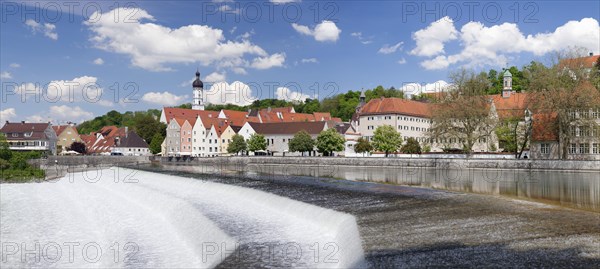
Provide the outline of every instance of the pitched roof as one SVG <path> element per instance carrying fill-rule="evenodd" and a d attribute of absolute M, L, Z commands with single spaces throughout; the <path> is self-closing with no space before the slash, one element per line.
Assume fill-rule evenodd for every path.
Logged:
<path fill-rule="evenodd" d="M 532 141 L 558 141 L 558 131 L 556 127 L 557 121 L 557 113 L 539 113 L 533 115 L 532 136 Z"/>
<path fill-rule="evenodd" d="M 426 103 L 398 98 L 377 98 L 371 100 L 361 108 L 360 115 L 367 115 L 390 114 L 400 114 L 413 116 L 424 117 L 428 118 L 431 117 L 431 104 Z"/>
<path fill-rule="evenodd" d="M 171 119 L 175 118 L 190 119 L 196 119 L 199 115 L 202 119 L 205 117 L 218 117 L 219 112 L 217 111 L 197 110 L 189 109 L 177 108 L 163 107 L 164 116 L 167 122 L 167 124 L 170 123 Z"/>
<path fill-rule="evenodd" d="M 314 135 L 318 134 L 326 128 L 326 122 L 322 121 L 320 122 L 289 122 L 267 123 L 249 123 L 256 133 L 263 134 L 271 134 L 278 135 L 276 134 L 292 135 L 298 132 L 303 130 L 310 134 Z"/>
<path fill-rule="evenodd" d="M 52 124 L 48 123 L 38 123 L 16 122 L 9 122 L 7 121 L 4 126 L 0 129 L 0 133 L 8 134 L 6 136 L 7 139 L 13 139 L 17 138 L 21 140 L 30 140 L 47 139 L 45 131 Z"/>
<path fill-rule="evenodd" d="M 580 68 L 581 67 L 588 68 L 592 68 L 598 60 L 600 56 L 600 55 L 594 55 L 590 56 L 582 57 L 570 59 L 564 59 L 559 62 L 559 66 L 564 67 Z"/>
<path fill-rule="evenodd" d="M 120 141 L 116 147 L 131 148 L 147 148 L 148 146 L 147 142 L 145 141 L 136 133 L 132 131 L 129 131 L 127 136 L 121 137 L 120 136 Z"/>
<path fill-rule="evenodd" d="M 330 113 L 328 112 L 314 112 L 313 114 L 316 121 L 324 121 L 331 120 L 332 118 Z"/>
<path fill-rule="evenodd" d="M 524 117 L 524 112 L 529 106 L 532 98 L 530 94 L 524 93 L 511 93 L 510 97 L 506 98 L 499 94 L 489 96 L 492 100 L 496 108 L 498 115 L 500 119 L 506 119 L 512 117 L 516 117 L 520 118 Z"/>
<path fill-rule="evenodd" d="M 247 122 L 259 122 L 259 120 L 257 116 L 250 116 L 248 112 L 241 111 L 227 110 L 222 110 L 222 111 L 225 115 L 229 121 L 229 123 L 233 126 L 242 126 Z"/>

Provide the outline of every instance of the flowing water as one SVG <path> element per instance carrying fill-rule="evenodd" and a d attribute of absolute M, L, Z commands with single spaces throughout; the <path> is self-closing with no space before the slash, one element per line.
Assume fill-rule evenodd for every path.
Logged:
<path fill-rule="evenodd" d="M 356 221 L 353 216 L 253 189 L 207 181 L 120 168 L 72 174 L 53 183 L 31 184 L 4 184 L 1 188 L 1 238 L 3 249 L 3 267 L 96 267 L 100 268 L 115 267 L 212 268 L 224 262 L 240 266 L 326 268 L 344 268 L 361 266 L 364 257 Z"/>
<path fill-rule="evenodd" d="M 2 268 L 15 267 L 79 267 L 246 268 L 340 268 L 472 267 L 523 268 L 536 267 L 567 268 L 600 268 L 600 214 L 557 206 L 487 195 L 469 194 L 394 185 L 289 175 L 281 176 L 252 172 L 239 173 L 232 170 L 206 171 L 205 167 L 161 165 L 137 167 L 145 171 L 119 168 L 71 174 L 53 183 L 0 185 L 0 232 Z M 394 176 L 374 173 L 374 179 L 380 176 L 393 180 Z M 359 170 L 348 175 L 365 176 Z"/>

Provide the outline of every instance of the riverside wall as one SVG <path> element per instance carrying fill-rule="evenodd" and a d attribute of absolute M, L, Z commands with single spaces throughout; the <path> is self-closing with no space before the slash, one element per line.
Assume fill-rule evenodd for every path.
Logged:
<path fill-rule="evenodd" d="M 504 196 L 593 211 L 600 212 L 600 161 L 583 161 L 480 159 L 419 159 L 397 158 L 281 157 L 222 157 L 218 158 L 205 158 L 189 160 L 161 158 L 162 169 L 209 174 L 229 174 L 236 173 L 260 175 L 267 181 L 271 175 L 275 179 L 292 179 L 296 176 L 306 176 L 412 186 L 462 192 Z"/>

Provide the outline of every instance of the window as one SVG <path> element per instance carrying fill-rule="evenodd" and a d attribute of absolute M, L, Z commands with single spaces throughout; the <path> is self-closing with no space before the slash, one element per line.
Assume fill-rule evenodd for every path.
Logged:
<path fill-rule="evenodd" d="M 408 130 L 408 126 L 404 126 L 404 130 Z"/>
<path fill-rule="evenodd" d="M 592 152 L 593 154 L 597 154 L 600 153 L 599 150 L 599 145 L 598 143 L 594 143 L 592 147 Z"/>
<path fill-rule="evenodd" d="M 600 109 L 593 109 L 592 112 L 592 117 L 593 119 L 597 119 L 600 118 Z"/>
<path fill-rule="evenodd" d="M 393 117 L 389 116 L 384 116 L 384 119 L 388 120 L 386 119 L 390 119 Z"/>
<path fill-rule="evenodd" d="M 541 143 L 540 146 L 540 150 L 541 154 L 549 154 L 550 152 L 549 144 L 547 143 Z"/>
<path fill-rule="evenodd" d="M 576 126 L 570 126 L 570 133 L 572 137 L 578 136 L 578 134 Z"/>
<path fill-rule="evenodd" d="M 577 152 L 577 148 L 575 143 L 571 143 L 569 149 L 569 153 L 572 154 L 576 154 Z"/>
<path fill-rule="evenodd" d="M 374 126 L 367 126 L 368 130 L 373 130 L 374 128 Z"/>
<path fill-rule="evenodd" d="M 581 147 L 579 147 L 581 155 L 582 154 L 589 154 L 589 144 L 587 143 L 583 143 L 579 145 Z"/>
<path fill-rule="evenodd" d="M 222 143 L 225 143 L 225 139 L 222 139 Z"/>
<path fill-rule="evenodd" d="M 580 127 L 580 134 L 581 136 L 586 137 L 590 136 L 590 131 L 589 127 L 585 126 L 584 127 Z"/>
<path fill-rule="evenodd" d="M 12 133 L 12 137 L 18 137 L 18 133 Z"/>

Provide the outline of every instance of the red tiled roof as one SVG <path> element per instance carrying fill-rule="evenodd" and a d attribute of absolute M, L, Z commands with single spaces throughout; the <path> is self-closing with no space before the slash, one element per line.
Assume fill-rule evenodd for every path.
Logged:
<path fill-rule="evenodd" d="M 361 108 L 360 115 L 394 114 L 400 114 L 407 115 L 430 118 L 431 116 L 431 104 L 426 103 L 398 98 L 377 98 L 371 100 Z"/>
<path fill-rule="evenodd" d="M 313 114 L 316 121 L 324 121 L 331 120 L 331 114 L 328 112 L 314 112 Z"/>
<path fill-rule="evenodd" d="M 259 122 L 259 121 L 258 117 L 251 117 L 248 112 L 241 111 L 227 110 L 222 110 L 232 126 L 242 126 L 247 122 Z"/>
<path fill-rule="evenodd" d="M 558 139 L 557 126 L 556 128 L 557 120 L 557 113 L 540 113 L 533 115 L 532 138 L 533 141 L 557 141 Z"/>
<path fill-rule="evenodd" d="M 588 68 L 592 68 L 598 60 L 600 56 L 600 55 L 592 55 L 594 56 L 589 56 L 577 58 L 569 59 L 564 59 L 560 61 L 559 66 L 564 67 L 581 68 L 579 67 Z"/>
<path fill-rule="evenodd" d="M 199 115 L 203 119 L 210 116 L 215 118 L 218 117 L 219 112 L 217 111 L 196 110 L 190 109 L 176 108 L 172 108 L 167 107 L 163 108 L 165 118 L 167 121 L 167 125 L 171 119 L 175 118 L 192 119 L 196 119 Z"/>
<path fill-rule="evenodd" d="M 498 115 L 500 119 L 506 119 L 511 117 L 524 118 L 524 112 L 529 106 L 531 99 L 531 95 L 526 93 L 511 93 L 510 97 L 506 98 L 499 94 L 489 96 L 492 100 L 496 108 Z"/>
<path fill-rule="evenodd" d="M 6 122 L 4 126 L 0 129 L 0 133 L 5 133 L 8 140 L 17 138 L 21 140 L 30 140 L 47 139 L 45 131 L 50 126 L 50 123 L 38 123 L 16 122 Z"/>

